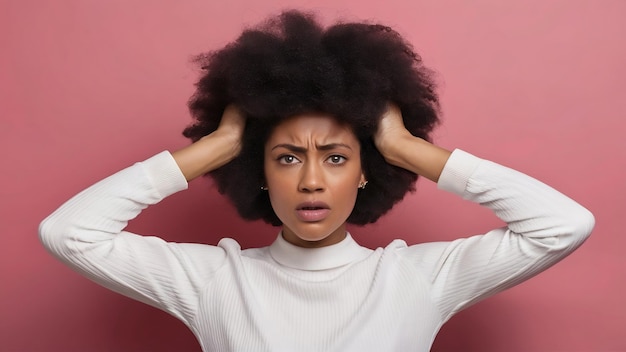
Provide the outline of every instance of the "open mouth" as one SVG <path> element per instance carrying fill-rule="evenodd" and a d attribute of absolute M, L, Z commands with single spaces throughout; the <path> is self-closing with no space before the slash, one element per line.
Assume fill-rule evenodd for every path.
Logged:
<path fill-rule="evenodd" d="M 308 202 L 304 202 L 300 204 L 296 207 L 296 210 L 312 210 L 329 209 L 329 207 L 326 203 L 319 201 L 310 201 Z"/>
<path fill-rule="evenodd" d="M 315 222 L 320 221 L 326 218 L 330 211 L 329 206 L 324 203 L 318 202 L 312 202 L 299 205 L 296 209 L 296 214 L 298 218 L 302 221 L 309 222 Z"/>

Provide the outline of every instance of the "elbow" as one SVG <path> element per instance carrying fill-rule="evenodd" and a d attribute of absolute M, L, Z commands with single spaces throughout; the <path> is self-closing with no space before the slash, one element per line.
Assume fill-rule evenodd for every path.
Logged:
<path fill-rule="evenodd" d="M 567 236 L 563 238 L 569 239 L 563 243 L 564 247 L 568 248 L 571 250 L 577 248 L 587 240 L 591 234 L 595 225 L 595 217 L 590 211 L 583 207 L 580 207 L 579 211 L 574 211 L 570 213 L 566 227 Z"/>
<path fill-rule="evenodd" d="M 57 211 L 45 219 L 39 224 L 38 231 L 39 240 L 48 252 L 61 260 L 66 261 L 73 257 L 79 256 L 83 256 L 86 252 L 110 242 L 120 232 L 108 232 L 100 228 L 95 227 L 91 224 L 82 221 L 81 216 L 71 215 Z"/>
<path fill-rule="evenodd" d="M 41 243 L 49 252 L 57 257 L 61 257 L 68 252 L 69 244 L 70 243 L 68 233 L 70 233 L 70 227 L 68 223 L 62 219 L 59 219 L 53 214 L 44 219 L 39 225 L 38 230 L 38 236 Z"/>
<path fill-rule="evenodd" d="M 54 222 L 55 222 L 52 216 L 49 216 L 43 220 L 39 225 L 38 230 L 38 236 L 41 243 L 48 251 L 53 252 L 55 247 L 56 249 L 55 242 L 59 237 L 55 229 Z"/>
<path fill-rule="evenodd" d="M 575 230 L 575 237 L 579 237 L 583 241 L 587 239 L 591 234 L 595 226 L 595 216 L 590 211 L 585 208 L 583 209 L 577 218 Z"/>

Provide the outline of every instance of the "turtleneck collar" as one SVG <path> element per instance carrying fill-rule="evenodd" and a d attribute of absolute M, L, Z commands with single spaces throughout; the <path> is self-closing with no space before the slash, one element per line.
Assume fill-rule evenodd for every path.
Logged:
<path fill-rule="evenodd" d="M 361 246 L 355 242 L 349 233 L 346 234 L 346 238 L 340 242 L 333 245 L 316 248 L 305 248 L 296 246 L 286 241 L 280 232 L 277 238 L 269 248 L 272 258 L 282 265 L 294 269 L 314 271 L 331 269 L 340 267 L 363 259 L 373 252 L 372 250 Z"/>

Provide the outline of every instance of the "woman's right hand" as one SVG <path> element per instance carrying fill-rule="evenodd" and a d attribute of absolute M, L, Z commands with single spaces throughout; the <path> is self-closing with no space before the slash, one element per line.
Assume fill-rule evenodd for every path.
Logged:
<path fill-rule="evenodd" d="M 224 165 L 239 155 L 242 147 L 242 137 L 245 126 L 245 118 L 242 112 L 234 105 L 228 105 L 224 111 L 218 128 L 213 132 L 194 143 L 171 154 L 174 158 L 188 182 L 197 177 L 207 173 Z"/>
<path fill-rule="evenodd" d="M 240 153 L 242 145 L 241 140 L 245 126 L 245 118 L 237 106 L 231 104 L 226 107 L 224 111 L 218 127 L 214 132 L 202 138 L 224 138 L 232 148 L 231 153 L 231 157 L 229 161 L 236 157 Z"/>

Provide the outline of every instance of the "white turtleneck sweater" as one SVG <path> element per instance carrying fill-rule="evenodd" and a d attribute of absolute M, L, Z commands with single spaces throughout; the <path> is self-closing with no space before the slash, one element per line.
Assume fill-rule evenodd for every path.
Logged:
<path fill-rule="evenodd" d="M 164 152 L 110 176 L 75 196 L 42 222 L 39 235 L 46 248 L 65 263 L 109 289 L 165 310 L 185 323 L 193 331 L 204 351 L 428 351 L 441 325 L 455 313 L 482 299 L 527 279 L 557 262 L 582 244 L 593 228 L 594 220 L 590 212 L 559 192 L 524 174 L 456 150 L 447 163 L 438 183 L 439 187 L 489 208 L 509 226 L 485 234 L 448 242 L 427 243 L 409 246 L 402 240 L 395 240 L 385 247 L 372 250 L 359 246 L 350 235 L 339 244 L 317 249 L 306 249 L 291 245 L 280 236 L 268 247 L 242 250 L 236 240 L 222 239 L 217 246 L 166 242 L 159 238 L 141 236 L 124 231 L 128 221 L 138 215 L 142 209 L 186 188 L 188 184 L 170 154 Z"/>

